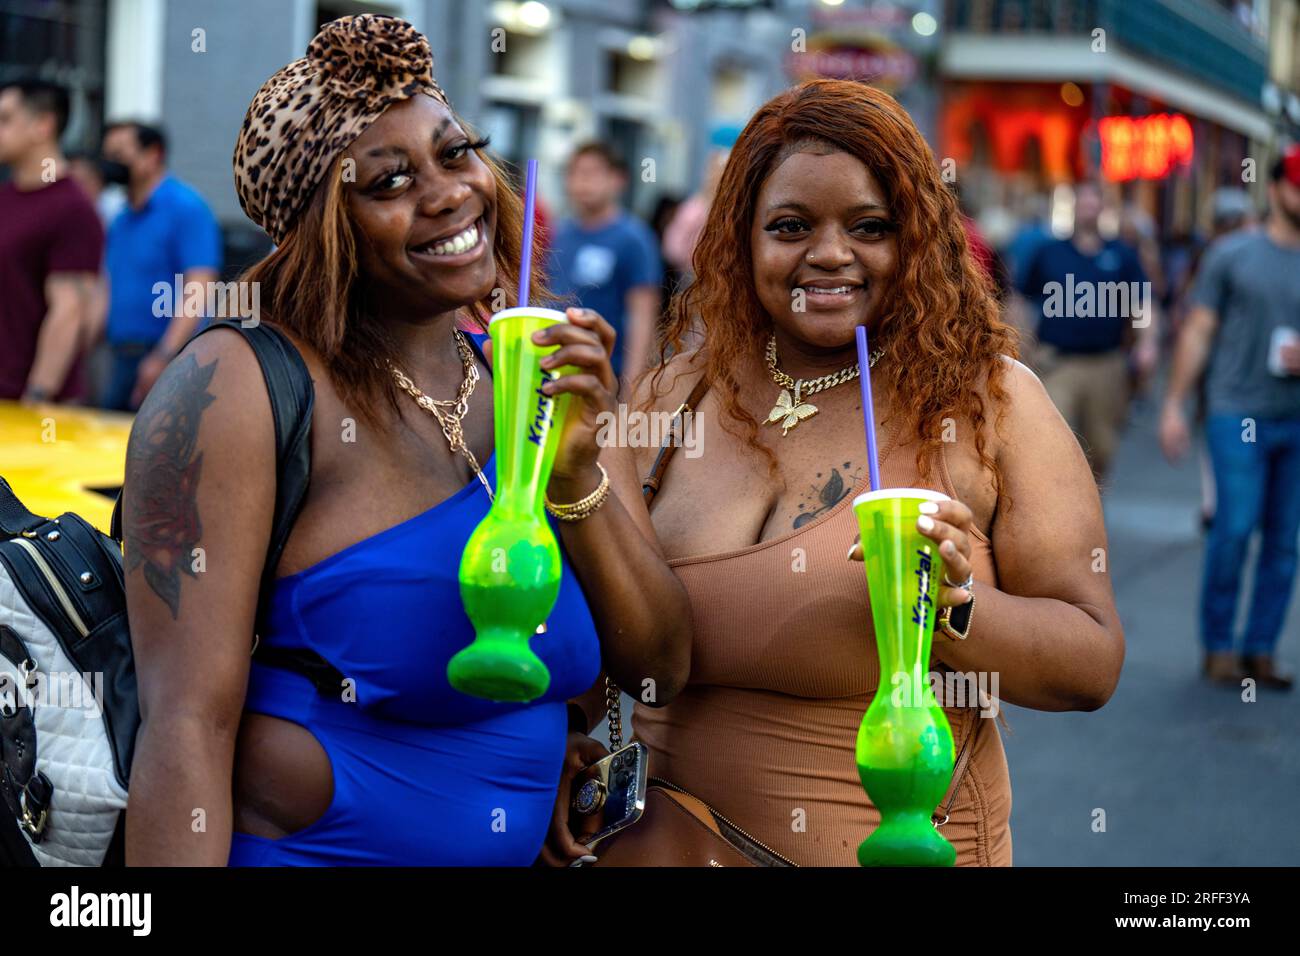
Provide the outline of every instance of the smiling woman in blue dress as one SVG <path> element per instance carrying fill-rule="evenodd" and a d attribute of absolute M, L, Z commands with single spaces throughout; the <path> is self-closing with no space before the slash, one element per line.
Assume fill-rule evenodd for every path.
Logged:
<path fill-rule="evenodd" d="M 685 592 L 662 561 L 626 450 L 597 448 L 596 416 L 613 406 L 612 329 L 596 313 L 569 310 L 570 322 L 539 334 L 560 347 L 550 364 L 578 367 L 546 388 L 574 396 L 547 496 L 556 503 L 578 502 L 608 481 L 613 493 L 584 520 L 558 522 L 565 562 L 559 600 L 535 648 L 552 673 L 548 694 L 528 705 L 495 704 L 458 694 L 446 682 L 446 661 L 474 637 L 456 586 L 459 557 L 495 486 L 492 394 L 481 335 L 465 336 L 456 326 L 480 326 L 498 289 L 513 289 L 520 268 L 522 210 L 507 180 L 433 83 L 428 42 L 403 21 L 369 14 L 328 23 L 301 58 L 269 79 L 250 106 L 234 155 L 240 204 L 278 246 L 242 278 L 260 284 L 263 321 L 286 335 L 304 358 L 315 387 L 309 491 L 278 565 L 260 640 L 272 649 L 313 652 L 355 683 L 355 697 L 322 695 L 303 674 L 250 660 L 249 651 L 276 498 L 274 424 L 258 362 L 236 329 L 197 336 L 172 362 L 142 408 L 132 434 L 124 495 L 128 603 L 144 718 L 135 751 L 126 837 L 129 864 L 530 864 L 538 856 L 552 816 L 570 722 L 566 701 L 591 688 L 602 668 L 632 687 L 651 677 L 665 703 L 684 684 L 690 650 Z M 202 548 L 205 571 L 191 574 L 191 554 Z M 421 392 L 444 403 L 421 407 Z"/>

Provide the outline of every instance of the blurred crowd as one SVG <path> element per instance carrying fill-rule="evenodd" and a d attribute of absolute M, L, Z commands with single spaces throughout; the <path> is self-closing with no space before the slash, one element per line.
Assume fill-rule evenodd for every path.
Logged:
<path fill-rule="evenodd" d="M 0 311 L 0 333 L 8 347 L 0 371 L 0 398 L 68 401 L 127 411 L 137 408 L 160 371 L 206 317 L 184 307 L 184 288 L 222 279 L 222 233 L 204 197 L 168 170 L 166 131 L 144 122 L 123 121 L 107 125 L 100 152 L 63 155 L 58 144 L 69 119 L 69 93 L 52 82 L 16 81 L 0 91 L 0 164 L 7 174 L 0 202 L 7 223 L 0 265 L 11 293 Z M 1257 211 L 1244 188 L 1223 187 L 1214 194 L 1211 230 L 1162 237 L 1152 217 L 1134 203 L 1110 202 L 1101 183 L 1086 180 L 1050 193 L 1030 193 L 1013 209 L 997 207 L 969 213 L 965 226 L 972 251 L 1006 304 L 1006 317 L 1023 332 L 1026 359 L 1047 383 L 1059 407 L 1084 440 L 1099 481 L 1105 477 L 1130 397 L 1145 390 L 1162 356 L 1170 356 L 1186 315 L 1201 259 L 1215 239 L 1257 225 Z M 619 331 L 622 344 L 615 365 L 623 376 L 647 366 L 656 348 L 657 326 L 675 290 L 691 279 L 691 258 L 738 127 L 719 126 L 695 192 L 688 196 L 660 195 L 647 222 L 625 207 L 629 171 L 626 158 L 602 142 L 581 143 L 569 157 L 565 179 L 568 216 L 553 222 L 542 201 L 538 212 L 552 291 L 563 299 L 600 311 Z M 1090 282 L 1150 283 L 1151 299 L 1129 303 L 1123 314 L 1080 324 L 1067 315 L 1044 315 L 1045 288 L 1070 276 L 1078 289 Z M 1063 189 L 1069 226 L 1059 225 Z"/>
<path fill-rule="evenodd" d="M 222 233 L 204 197 L 169 170 L 166 131 L 147 123 L 123 120 L 106 126 L 100 153 L 64 155 L 59 144 L 69 122 L 69 92 L 46 80 L 20 80 L 0 89 L 0 164 L 8 178 L 0 187 L 0 217 L 8 224 L 0 240 L 0 343 L 0 399 L 66 402 L 134 412 L 171 359 L 210 315 L 213 295 L 190 293 L 222 284 Z M 628 181 L 627 160 L 606 144 L 592 141 L 578 146 L 569 158 L 565 181 L 570 215 L 552 224 L 542 202 L 537 213 L 552 291 L 565 301 L 598 310 L 619 332 L 621 345 L 613 366 L 623 377 L 649 363 L 659 318 L 675 284 L 689 271 L 690 256 L 708 210 L 711 189 L 726 154 L 718 150 L 705 188 L 683 202 L 663 200 L 652 227 L 623 207 Z"/>
<path fill-rule="evenodd" d="M 99 156 L 64 156 L 59 143 L 69 120 L 69 91 L 46 80 L 12 82 L 0 91 L 0 161 L 10 176 L 0 189 L 0 218 L 8 224 L 0 239 L 0 342 L 0 399 L 73 402 L 126 411 L 135 410 L 172 357 L 179 352 L 204 316 L 185 306 L 184 290 L 193 282 L 206 289 L 220 278 L 222 263 L 221 229 L 201 195 L 168 171 L 166 134 L 152 125 L 127 120 L 107 126 Z"/>

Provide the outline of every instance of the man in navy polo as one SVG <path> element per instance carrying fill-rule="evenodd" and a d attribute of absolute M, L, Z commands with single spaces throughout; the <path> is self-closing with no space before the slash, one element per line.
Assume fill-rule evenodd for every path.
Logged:
<path fill-rule="evenodd" d="M 1074 231 L 1069 238 L 1042 242 L 1019 264 L 1016 286 L 1029 305 L 1032 364 L 1053 402 L 1079 438 L 1100 486 L 1116 451 L 1126 421 L 1133 385 L 1149 376 L 1157 358 L 1157 327 L 1151 286 L 1135 249 L 1120 240 L 1103 238 L 1099 226 L 1105 199 L 1097 182 L 1083 181 L 1075 186 Z"/>
<path fill-rule="evenodd" d="M 169 174 L 166 168 L 166 142 L 162 131 L 139 122 L 111 124 L 104 135 L 103 154 L 127 185 L 128 203 L 108 228 L 106 262 L 111 286 L 107 336 L 114 360 L 101 404 L 105 408 L 135 411 L 170 360 L 181 350 L 203 317 L 185 306 L 193 282 L 205 289 L 217 281 L 222 264 L 221 233 L 213 214 L 197 191 Z M 160 282 L 170 290 L 160 294 Z"/>

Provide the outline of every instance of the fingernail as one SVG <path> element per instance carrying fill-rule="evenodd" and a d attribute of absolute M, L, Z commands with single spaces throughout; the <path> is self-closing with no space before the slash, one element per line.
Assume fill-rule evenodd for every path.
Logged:
<path fill-rule="evenodd" d="M 917 527 L 923 532 L 928 532 L 934 529 L 934 521 L 928 515 L 923 515 L 918 518 Z"/>
<path fill-rule="evenodd" d="M 947 555 L 951 556 L 955 555 L 956 549 L 954 544 L 950 541 L 945 541 L 940 547 L 941 552 Z"/>
<path fill-rule="evenodd" d="M 922 514 L 936 514 L 939 509 L 938 503 L 931 501 L 924 501 L 920 503 L 918 510 Z"/>
<path fill-rule="evenodd" d="M 593 863 L 597 862 L 598 858 L 596 856 L 588 854 L 583 856 L 579 858 L 579 862 L 586 863 Z"/>

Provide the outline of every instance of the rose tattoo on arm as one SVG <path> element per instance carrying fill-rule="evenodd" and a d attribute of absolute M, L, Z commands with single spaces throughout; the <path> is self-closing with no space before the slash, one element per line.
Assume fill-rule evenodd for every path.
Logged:
<path fill-rule="evenodd" d="M 179 615 L 182 574 L 196 577 L 190 558 L 201 537 L 202 529 L 197 506 L 197 490 L 203 455 L 196 451 L 200 415 L 216 399 L 208 390 L 218 361 L 202 367 L 191 354 L 175 361 L 148 396 L 137 418 L 127 453 L 127 472 L 134 478 L 129 495 L 125 496 L 126 564 L 129 573 L 141 567 L 148 586 L 168 605 L 174 621 Z"/>

